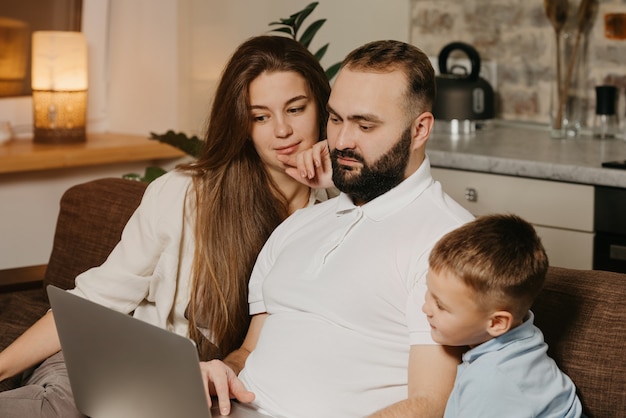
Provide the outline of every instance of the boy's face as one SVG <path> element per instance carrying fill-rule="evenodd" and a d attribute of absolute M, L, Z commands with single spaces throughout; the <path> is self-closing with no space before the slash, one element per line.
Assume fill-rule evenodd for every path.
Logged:
<path fill-rule="evenodd" d="M 473 291 L 459 278 L 445 270 L 438 273 L 430 270 L 427 276 L 428 290 L 422 310 L 426 315 L 431 327 L 431 335 L 434 341 L 442 345 L 457 346 L 476 346 L 492 338 L 488 331 L 491 319 L 491 312 L 480 307 Z"/>

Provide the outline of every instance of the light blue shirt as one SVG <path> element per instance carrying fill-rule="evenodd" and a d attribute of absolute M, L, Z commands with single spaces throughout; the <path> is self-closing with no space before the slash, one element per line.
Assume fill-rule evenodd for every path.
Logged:
<path fill-rule="evenodd" d="M 553 360 L 547 354 L 547 345 L 544 341 L 542 332 L 533 324 L 534 316 L 529 310 L 528 319 L 521 325 L 498 337 L 488 341 L 470 350 L 463 355 L 463 361 L 458 367 L 456 381 L 446 407 L 444 418 L 462 417 L 467 418 L 475 417 L 514 418 L 548 417 L 579 418 L 582 413 L 582 406 L 576 394 L 574 385 L 570 378 L 561 371 Z"/>

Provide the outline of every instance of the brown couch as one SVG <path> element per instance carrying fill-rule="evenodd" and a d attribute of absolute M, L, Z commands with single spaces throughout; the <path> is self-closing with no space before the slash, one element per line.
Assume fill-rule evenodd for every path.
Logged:
<path fill-rule="evenodd" d="M 551 267 L 545 287 L 533 307 L 537 325 L 543 330 L 551 355 L 576 384 L 586 413 L 590 417 L 626 417 L 626 300 L 626 274 L 586 270 L 574 270 Z M 119 179 L 101 179 L 72 187 L 63 195 L 52 251 L 43 284 L 53 284 L 65 288 L 73 287 L 73 278 L 79 273 L 102 262 L 119 239 L 122 228 L 138 204 L 145 189 L 145 184 Z M 49 307 L 43 289 L 16 290 L 0 293 L 0 349 L 5 347 Z M 0 383 L 0 391 L 17 384 L 17 378 Z"/>

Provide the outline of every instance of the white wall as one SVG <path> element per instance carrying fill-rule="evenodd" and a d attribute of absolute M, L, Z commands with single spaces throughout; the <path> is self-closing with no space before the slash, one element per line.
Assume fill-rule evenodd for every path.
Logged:
<path fill-rule="evenodd" d="M 109 84 L 108 88 L 109 114 L 109 130 L 115 132 L 147 134 L 151 131 L 161 132 L 178 127 L 177 113 L 178 105 L 178 69 L 179 63 L 177 49 L 179 40 L 177 35 L 178 5 L 176 0 L 110 0 L 108 51 Z"/>
<path fill-rule="evenodd" d="M 110 130 L 134 133 L 175 129 L 201 134 L 215 84 L 227 60 L 236 47 L 248 37 L 265 33 L 270 29 L 268 23 L 290 15 L 310 4 L 309 0 L 116 0 L 111 0 L 109 45 L 110 81 L 109 89 Z M 305 22 L 305 26 L 318 19 L 327 19 L 310 46 L 313 51 L 330 41 L 330 46 L 322 63 L 325 68 L 342 59 L 349 51 L 366 42 L 378 39 L 395 39 L 409 41 L 409 0 L 386 2 L 378 0 L 322 0 L 314 12 Z"/>

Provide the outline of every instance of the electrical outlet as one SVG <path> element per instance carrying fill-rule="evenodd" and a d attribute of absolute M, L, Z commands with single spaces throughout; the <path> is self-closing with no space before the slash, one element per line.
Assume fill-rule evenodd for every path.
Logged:
<path fill-rule="evenodd" d="M 495 92 L 497 88 L 497 64 L 495 61 L 487 60 L 481 60 L 479 76 L 485 79 L 490 84 Z M 469 59 L 465 58 L 448 58 L 447 66 L 449 70 L 453 66 L 460 66 L 466 69 L 467 73 L 469 74 L 471 70 L 471 63 Z M 429 57 L 437 75 L 440 74 L 438 62 L 438 57 Z"/>

